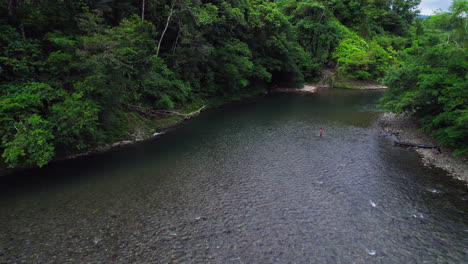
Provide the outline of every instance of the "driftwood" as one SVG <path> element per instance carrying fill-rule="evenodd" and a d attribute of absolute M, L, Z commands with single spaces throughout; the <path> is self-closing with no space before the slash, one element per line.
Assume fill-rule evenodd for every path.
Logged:
<path fill-rule="evenodd" d="M 188 119 L 194 116 L 199 114 L 206 106 L 204 106 L 197 110 L 193 112 L 189 113 L 186 114 L 175 111 L 165 110 L 158 110 L 146 109 L 140 106 L 136 105 L 128 104 L 129 103 L 125 104 L 131 109 L 136 111 L 144 115 L 156 117 L 169 116 L 176 116 L 180 117 L 184 119 Z"/>
<path fill-rule="evenodd" d="M 437 147 L 435 145 L 423 144 L 418 144 L 406 142 L 396 141 L 394 141 L 395 145 L 404 146 L 412 147 L 423 148 L 433 148 Z"/>

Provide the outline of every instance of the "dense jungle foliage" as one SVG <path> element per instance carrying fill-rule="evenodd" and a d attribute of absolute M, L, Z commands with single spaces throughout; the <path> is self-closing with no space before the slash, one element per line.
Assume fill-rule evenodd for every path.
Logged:
<path fill-rule="evenodd" d="M 416 20 L 410 46 L 401 53 L 402 64 L 388 72 L 383 82 L 390 86 L 382 100 L 383 107 L 398 114 L 413 114 L 421 120 L 423 130 L 429 133 L 442 145 L 454 147 L 456 155 L 468 155 L 468 55 L 467 50 L 468 0 L 453 1 L 449 12 L 441 12 L 423 20 Z"/>
<path fill-rule="evenodd" d="M 221 0 L 217 1 L 185 0 L 4 0 L 0 2 L 0 129 L 2 166 L 17 167 L 27 165 L 42 166 L 58 156 L 127 138 L 134 127 L 145 123 L 151 113 L 166 110 L 189 111 L 204 105 L 213 105 L 257 94 L 277 85 L 298 86 L 307 81 L 319 81 L 323 68 L 331 69 L 344 78 L 367 80 L 383 78 L 388 68 L 393 70 L 385 79 L 392 88 L 384 99 L 387 108 L 397 112 L 415 111 L 425 120 L 425 127 L 433 132 L 442 143 L 456 146 L 466 136 L 468 119 L 466 108 L 466 58 L 464 33 L 466 29 L 466 0 L 455 1 L 450 13 L 442 13 L 423 21 L 416 20 L 418 0 L 367 1 L 361 0 Z"/>

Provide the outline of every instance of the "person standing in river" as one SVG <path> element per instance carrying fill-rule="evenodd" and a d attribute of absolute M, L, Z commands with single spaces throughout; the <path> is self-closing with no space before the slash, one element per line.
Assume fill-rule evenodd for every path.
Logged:
<path fill-rule="evenodd" d="M 319 131 L 320 137 L 322 137 L 323 131 L 323 129 L 321 127 Z"/>

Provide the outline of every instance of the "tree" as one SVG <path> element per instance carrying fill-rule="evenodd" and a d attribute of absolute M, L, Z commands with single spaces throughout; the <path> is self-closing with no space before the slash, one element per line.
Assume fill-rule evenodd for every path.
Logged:
<path fill-rule="evenodd" d="M 233 100 L 264 91 L 273 86 L 300 86 L 305 80 L 312 81 L 319 77 L 323 67 L 338 67 L 339 73 L 351 78 L 372 79 L 382 77 L 384 70 L 399 64 L 399 54 L 408 58 L 419 52 L 417 46 L 435 48 L 444 43 L 450 47 L 446 52 L 465 47 L 466 19 L 466 1 L 456 1 L 450 14 L 419 21 L 420 40 L 414 42 L 414 49 L 400 51 L 411 44 L 409 25 L 414 17 L 417 0 L 370 1 L 358 0 L 288 0 L 270 1 L 218 0 L 214 1 L 174 0 L 155 1 L 135 0 L 39 0 L 35 1 L 9 0 L 0 2 L 0 153 L 8 166 L 37 165 L 42 166 L 58 155 L 126 138 L 132 129 L 132 121 L 148 124 L 149 113 L 177 113 L 181 110 Z M 431 73 L 417 65 L 409 64 L 403 67 L 419 74 Z M 408 79 L 409 83 L 417 83 L 422 79 L 428 88 L 430 83 L 422 74 L 420 79 Z M 440 93 L 453 102 L 459 99 L 447 91 Z M 397 73 L 393 77 L 405 84 L 406 76 Z M 450 69 L 463 69 L 463 64 L 453 62 Z M 443 120 L 452 120 L 451 115 Z"/>
<path fill-rule="evenodd" d="M 384 80 L 390 88 L 382 99 L 382 104 L 385 108 L 398 114 L 411 113 L 420 119 L 424 130 L 432 135 L 442 144 L 456 148 L 455 154 L 468 154 L 468 99 L 466 74 L 468 70 L 468 55 L 459 35 L 467 17 L 461 18 L 461 23 L 452 23 L 453 27 L 446 23 L 447 19 L 453 19 L 454 22 L 461 17 L 452 12 L 448 17 L 446 13 L 438 14 L 424 22 L 424 34 L 414 41 L 413 46 L 406 51 L 408 55 L 405 62 L 401 67 L 390 72 Z M 455 0 L 451 10 L 460 3 Z"/>

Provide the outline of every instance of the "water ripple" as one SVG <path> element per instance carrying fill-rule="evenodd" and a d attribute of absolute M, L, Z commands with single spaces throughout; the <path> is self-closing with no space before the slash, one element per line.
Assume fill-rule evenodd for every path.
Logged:
<path fill-rule="evenodd" d="M 76 178 L 59 186 L 44 186 L 3 198 L 0 209 L 0 263 L 6 263 L 264 263 L 462 263 L 466 258 L 467 220 L 466 188 L 448 180 L 438 173 L 423 167 L 414 153 L 392 146 L 391 141 L 382 136 L 373 124 L 379 114 L 368 101 L 377 99 L 379 95 L 373 92 L 330 91 L 311 96 L 277 96 L 264 98 L 255 103 L 207 113 L 174 131 L 165 133 L 152 144 L 104 156 L 78 170 L 69 170 L 79 165 L 73 162 L 43 170 L 45 174 L 60 176 L 77 172 Z M 319 127 L 324 127 L 324 137 L 317 137 Z"/>

